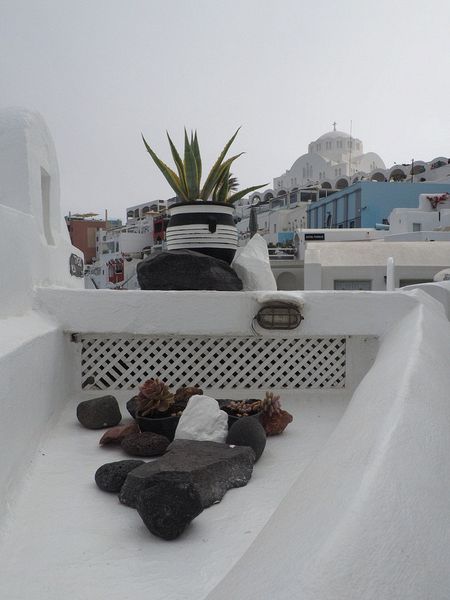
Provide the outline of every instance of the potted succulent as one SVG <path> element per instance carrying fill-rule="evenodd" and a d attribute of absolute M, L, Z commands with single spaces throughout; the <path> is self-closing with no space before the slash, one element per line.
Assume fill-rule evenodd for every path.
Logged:
<path fill-rule="evenodd" d="M 130 413 L 136 421 L 141 431 L 149 431 L 163 435 L 172 441 L 180 417 L 190 397 L 195 394 L 202 394 L 202 390 L 197 387 L 182 387 L 174 394 L 170 391 L 169 387 L 165 382 L 158 379 L 149 379 L 139 386 L 139 393 L 127 403 L 127 407 Z"/>
<path fill-rule="evenodd" d="M 244 417 L 253 417 L 258 419 L 263 426 L 267 436 L 275 435 L 282 433 L 287 426 L 293 419 L 292 415 L 281 408 L 280 397 L 272 392 L 266 392 L 265 397 L 261 400 L 255 400 L 253 399 L 241 401 L 220 401 L 221 409 L 225 411 L 228 415 L 229 428 L 236 421 Z"/>
<path fill-rule="evenodd" d="M 197 136 L 197 132 L 191 132 L 190 140 L 185 129 L 184 136 L 184 155 L 182 159 L 169 135 L 167 135 L 177 173 L 159 158 L 142 135 L 146 149 L 176 194 L 181 200 L 170 208 L 170 218 L 166 232 L 167 250 L 192 250 L 231 262 L 236 251 L 238 240 L 237 230 L 233 217 L 233 204 L 242 197 L 266 184 L 249 187 L 233 193 L 235 181 L 230 172 L 232 163 L 243 153 L 224 159 L 238 132 L 239 128 L 225 146 L 202 185 L 202 163 Z"/>
<path fill-rule="evenodd" d="M 228 424 L 230 428 L 233 423 L 244 417 L 252 417 L 259 418 L 261 410 L 261 401 L 257 399 L 248 399 L 250 400 L 236 401 L 219 401 L 221 409 L 228 414 Z"/>
<path fill-rule="evenodd" d="M 265 397 L 260 402 L 260 411 L 259 419 L 265 430 L 267 436 L 276 435 L 282 433 L 289 423 L 293 421 L 293 416 L 288 412 L 281 408 L 280 397 L 272 392 L 266 392 Z"/>

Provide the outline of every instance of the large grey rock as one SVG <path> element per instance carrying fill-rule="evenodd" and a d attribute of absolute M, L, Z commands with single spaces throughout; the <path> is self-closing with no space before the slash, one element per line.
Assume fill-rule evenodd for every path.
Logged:
<path fill-rule="evenodd" d="M 178 250 L 167 252 L 162 252 L 151 256 L 137 265 L 137 279 L 142 290 L 209 290 L 238 291 L 242 290 L 242 283 L 234 271 L 225 261 L 195 252 L 187 250 Z"/>
<path fill-rule="evenodd" d="M 189 400 L 186 407 L 181 416 L 175 434 L 175 439 L 186 439 L 202 441 L 225 442 L 228 432 L 228 415 L 220 409 L 218 402 L 213 398 L 203 395 L 193 395 Z"/>
<path fill-rule="evenodd" d="M 87 428 L 92 429 L 99 429 L 118 425 L 122 418 L 118 403 L 115 397 L 109 395 L 83 401 L 77 405 L 77 417 L 80 423 Z"/>
<path fill-rule="evenodd" d="M 255 453 L 250 447 L 242 446 L 231 447 L 222 443 L 178 439 L 172 442 L 164 456 L 152 462 L 142 465 L 128 475 L 120 493 L 119 500 L 125 505 L 136 507 L 137 499 L 140 493 L 153 485 L 155 481 L 170 480 L 181 480 L 191 482 L 200 496 L 203 508 L 220 501 L 228 489 L 245 486 L 252 475 Z"/>
<path fill-rule="evenodd" d="M 254 451 L 256 456 L 255 461 L 259 459 L 265 449 L 266 443 L 266 434 L 264 428 L 257 418 L 253 417 L 245 416 L 236 421 L 231 427 L 228 433 L 226 440 L 227 444 L 231 444 L 239 446 L 250 446 Z"/>
<path fill-rule="evenodd" d="M 167 540 L 171 540 L 177 538 L 191 521 L 202 512 L 203 508 L 199 494 L 192 483 L 188 480 L 184 481 L 161 480 L 153 482 L 153 485 L 140 493 L 137 500 L 137 510 L 149 530 L 155 535 Z"/>

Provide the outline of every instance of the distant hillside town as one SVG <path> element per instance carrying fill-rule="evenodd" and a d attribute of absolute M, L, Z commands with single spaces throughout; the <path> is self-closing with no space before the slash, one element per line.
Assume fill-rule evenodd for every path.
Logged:
<path fill-rule="evenodd" d="M 238 201 L 235 206 L 235 217 L 241 245 L 245 245 L 251 237 L 250 216 L 252 211 L 258 233 L 267 241 L 274 271 L 280 289 L 304 289 L 304 248 L 300 251 L 303 243 L 324 240 L 323 230 L 328 231 L 327 238 L 335 242 L 377 238 L 394 234 L 401 225 L 396 223 L 393 230 L 390 220 L 394 210 L 417 209 L 420 194 L 445 194 L 450 192 L 450 159 L 441 155 L 430 161 L 414 160 L 407 164 L 395 164 L 388 168 L 377 153 L 364 151 L 363 141 L 346 132 L 338 131 L 334 122 L 333 129 L 309 143 L 307 152 L 298 157 L 285 173 L 273 178 L 273 187 L 253 193 L 248 197 Z M 144 257 L 165 248 L 165 231 L 169 217 L 168 209 L 179 200 L 176 196 L 169 199 L 158 199 L 126 208 L 126 221 L 112 220 L 92 213 L 68 215 L 66 221 L 73 244 L 84 252 L 86 266 L 86 283 L 87 287 L 122 289 L 137 289 L 136 266 Z M 350 233 L 352 229 L 377 232 L 360 237 Z M 419 222 L 410 224 L 410 232 L 417 232 L 423 226 Z M 321 230 L 315 236 L 311 230 Z"/>

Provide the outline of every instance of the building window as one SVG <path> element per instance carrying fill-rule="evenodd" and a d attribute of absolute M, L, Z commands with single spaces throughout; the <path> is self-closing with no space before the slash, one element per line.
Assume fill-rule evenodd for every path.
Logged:
<path fill-rule="evenodd" d="M 421 223 L 413 223 L 413 232 L 420 232 L 421 230 Z"/>
<path fill-rule="evenodd" d="M 45 237 L 48 245 L 53 245 L 55 244 L 52 232 L 51 225 L 50 195 L 50 189 L 51 179 L 49 174 L 41 167 L 41 196 L 42 206 L 43 228 Z"/>
<path fill-rule="evenodd" d="M 90 248 L 94 248 L 96 245 L 96 237 L 97 231 L 95 227 L 88 227 L 87 230 L 87 247 Z"/>
<path fill-rule="evenodd" d="M 370 291 L 372 288 L 372 280 L 334 280 L 334 290 L 338 290 L 343 291 L 343 290 L 352 291 Z"/>
<path fill-rule="evenodd" d="M 274 224 L 273 227 L 273 232 L 276 233 L 276 224 Z"/>

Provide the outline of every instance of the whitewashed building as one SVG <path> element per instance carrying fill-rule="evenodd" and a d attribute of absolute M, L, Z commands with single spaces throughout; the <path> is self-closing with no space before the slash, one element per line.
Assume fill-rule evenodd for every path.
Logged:
<path fill-rule="evenodd" d="M 336 130 L 336 123 L 334 123 L 334 129 L 322 135 L 308 145 L 308 152 L 300 156 L 284 174 L 274 178 L 273 187 L 277 195 L 318 182 L 327 183 L 329 187 L 338 189 L 344 185 L 345 177 L 353 177 L 358 173 L 368 173 L 377 169 L 385 169 L 385 165 L 381 157 L 374 152 L 364 152 L 362 140 L 353 137 L 348 133 Z"/>
<path fill-rule="evenodd" d="M 305 232 L 297 232 L 298 247 L 304 252 L 304 289 L 351 290 L 386 290 L 387 280 L 386 267 L 388 259 L 392 258 L 395 266 L 394 273 L 394 287 L 402 287 L 419 283 L 432 282 L 437 272 L 450 267 L 450 194 L 420 194 L 418 209 L 394 209 L 390 216 L 390 231 L 380 232 L 374 230 L 366 232 L 367 243 L 355 241 L 350 237 L 345 241 L 331 241 L 332 235 L 337 240 L 339 235 L 345 236 L 344 230 L 333 230 L 325 233 L 322 242 L 318 237 L 304 245 Z"/>

